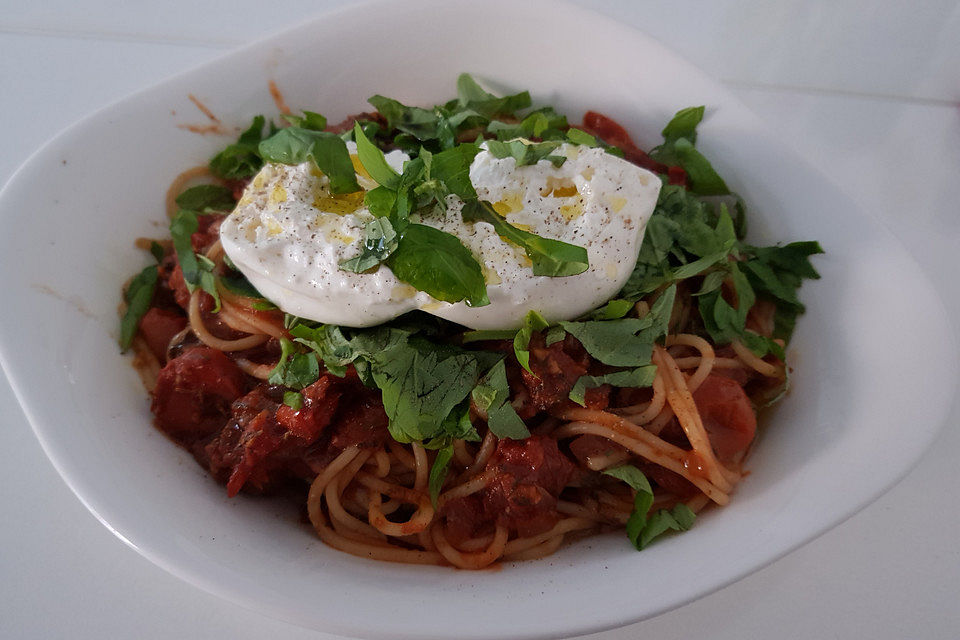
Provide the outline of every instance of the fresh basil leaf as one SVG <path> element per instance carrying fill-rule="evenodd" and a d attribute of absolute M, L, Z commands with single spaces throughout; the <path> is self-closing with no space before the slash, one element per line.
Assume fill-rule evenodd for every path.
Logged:
<path fill-rule="evenodd" d="M 281 385 L 299 390 L 305 388 L 319 379 L 319 364 L 316 357 L 311 353 L 297 353 L 294 343 L 285 338 L 280 338 L 281 356 L 276 367 L 271 372 L 267 382 L 271 384 Z"/>
<path fill-rule="evenodd" d="M 421 154 L 425 161 L 427 180 L 437 180 L 444 190 L 436 195 L 438 202 L 442 202 L 445 198 L 446 193 L 453 193 L 465 201 L 477 198 L 476 193 L 469 176 L 469 169 L 475 157 L 480 151 L 479 145 L 465 143 L 435 154 Z M 429 157 L 429 165 L 425 159 Z"/>
<path fill-rule="evenodd" d="M 180 209 L 172 217 L 170 225 L 170 231 L 175 251 L 188 288 L 193 291 L 192 287 L 196 287 L 199 281 L 199 267 L 192 247 L 191 236 L 198 230 L 198 215 L 195 211 Z"/>
<path fill-rule="evenodd" d="M 685 531 L 691 528 L 695 520 L 695 514 L 683 503 L 679 503 L 669 510 L 661 509 L 650 516 L 635 545 L 640 550 L 644 548 L 657 537 L 669 531 Z"/>
<path fill-rule="evenodd" d="M 551 154 L 560 146 L 559 142 L 552 141 L 535 143 L 518 139 L 505 142 L 496 140 L 490 140 L 486 142 L 488 152 L 496 158 L 515 158 L 517 167 L 537 164 L 541 160 L 548 160 L 556 167 L 560 167 L 566 160 L 565 156 Z"/>
<path fill-rule="evenodd" d="M 456 406 L 446 418 L 442 421 L 440 430 L 441 436 L 437 436 L 423 445 L 428 448 L 438 448 L 447 444 L 450 440 L 457 439 L 476 442 L 481 440 L 472 422 L 470 415 L 470 402 L 469 396 Z M 436 442 L 437 446 L 433 446 Z"/>
<path fill-rule="evenodd" d="M 635 306 L 635 301 L 624 299 L 611 299 L 603 306 L 595 309 L 587 314 L 584 319 L 595 320 L 610 320 L 622 318 Z"/>
<path fill-rule="evenodd" d="M 498 97 L 483 90 L 469 74 L 463 73 L 458 78 L 457 82 L 458 102 L 461 108 L 471 109 L 490 119 L 498 115 L 511 115 L 519 110 L 528 108 L 531 104 L 530 92 L 524 91 L 516 94 L 503 97 Z"/>
<path fill-rule="evenodd" d="M 218 185 L 204 184 L 187 189 L 177 196 L 175 200 L 178 208 L 204 212 L 211 210 L 216 211 L 229 211 L 234 208 L 235 202 L 231 189 Z"/>
<path fill-rule="evenodd" d="M 165 250 L 159 243 L 155 241 L 151 241 L 150 247 L 149 249 L 151 254 L 159 264 L 162 262 L 165 256 Z"/>
<path fill-rule="evenodd" d="M 521 230 L 511 225 L 496 212 L 489 203 L 481 201 L 471 201 L 464 204 L 463 219 L 467 222 L 485 221 L 491 224 L 500 237 L 521 247 L 532 262 L 533 275 L 558 277 L 575 275 L 585 272 L 589 267 L 588 255 L 585 248 L 560 241 L 546 238 Z"/>
<path fill-rule="evenodd" d="M 533 333 L 536 331 L 541 331 L 547 328 L 550 324 L 537 312 L 530 309 L 525 318 L 522 327 L 516 333 L 514 340 L 514 350 L 516 358 L 523 368 L 532 374 L 533 372 L 530 367 L 529 362 L 530 355 L 529 350 L 529 343 Z"/>
<path fill-rule="evenodd" d="M 476 330 L 465 332 L 462 337 L 462 343 L 465 344 L 473 342 L 493 340 L 512 340 L 517 334 L 517 330 L 507 329 L 509 330 Z"/>
<path fill-rule="evenodd" d="M 453 446 L 450 444 L 438 450 L 437 454 L 429 474 L 428 486 L 432 504 L 437 508 L 437 500 L 441 491 L 446 478 L 453 455 Z"/>
<path fill-rule="evenodd" d="M 664 142 L 650 152 L 651 157 L 664 164 L 672 166 L 681 166 L 687 173 L 690 191 L 699 195 L 724 195 L 730 193 L 728 187 L 709 162 L 694 146 L 696 139 L 696 128 L 702 120 L 704 112 L 704 106 L 687 108 L 679 111 L 663 130 Z"/>
<path fill-rule="evenodd" d="M 457 237 L 429 226 L 418 224 L 409 224 L 402 233 L 396 249 L 387 260 L 388 265 L 398 279 L 439 300 L 454 303 L 465 299 L 469 306 L 483 306 L 489 304 L 484 277 L 479 263 Z"/>
<path fill-rule="evenodd" d="M 439 431 L 448 415 L 472 390 L 479 376 L 479 362 L 473 354 L 457 349 L 440 350 L 436 344 L 414 337 L 404 344 L 395 343 L 383 353 L 369 355 L 373 359 L 371 371 L 373 379 L 381 390 L 385 409 L 390 421 L 389 428 L 394 439 L 400 442 L 420 441 L 440 435 Z"/>
<path fill-rule="evenodd" d="M 809 260 L 810 256 L 825 253 L 818 242 L 808 241 L 791 243 L 784 246 L 758 247 L 747 247 L 745 251 L 775 269 L 780 273 L 790 273 L 798 278 L 819 279 L 820 276 Z"/>
<path fill-rule="evenodd" d="M 385 217 L 389 216 L 397 201 L 397 193 L 386 188 L 386 187 L 379 186 L 366 192 L 364 198 L 364 204 L 374 216 Z"/>
<path fill-rule="evenodd" d="M 548 347 L 555 343 L 559 342 L 565 339 L 566 331 L 562 326 L 557 325 L 549 328 L 545 336 L 545 345 Z"/>
<path fill-rule="evenodd" d="M 674 144 L 674 152 L 687 174 L 691 192 L 703 196 L 729 194 L 730 190 L 724 181 L 714 169 L 709 161 L 694 147 L 692 142 L 685 138 L 680 138 Z"/>
<path fill-rule="evenodd" d="M 277 364 L 273 370 L 271 370 L 268 380 L 271 384 L 282 384 L 285 376 L 286 370 L 289 364 L 289 358 L 294 350 L 294 343 L 284 337 L 280 339 L 281 354 Z"/>
<path fill-rule="evenodd" d="M 291 165 L 297 165 L 311 159 L 328 178 L 331 192 L 335 194 L 356 192 L 361 189 L 356 180 L 355 170 L 345 143 L 337 134 L 294 127 L 289 127 L 281 130 L 258 145 L 259 153 L 265 161 Z"/>
<path fill-rule="evenodd" d="M 196 258 L 199 269 L 199 281 L 196 285 L 214 298 L 215 305 L 213 312 L 218 313 L 221 308 L 219 293 L 216 287 L 216 275 L 213 273 L 216 267 L 215 263 L 205 256 L 197 253 Z"/>
<path fill-rule="evenodd" d="M 650 495 L 652 504 L 653 491 L 645 475 L 636 467 L 632 465 L 620 465 L 620 466 L 609 468 L 603 471 L 603 475 L 607 475 L 623 481 L 635 491 L 639 493 L 646 493 Z"/>
<path fill-rule="evenodd" d="M 636 549 L 641 550 L 640 541 L 641 537 L 648 520 L 648 513 L 654 501 L 653 492 L 648 481 L 642 472 L 632 465 L 623 465 L 618 467 L 607 469 L 603 473 L 626 482 L 635 491 L 634 500 L 634 507 L 626 524 L 626 534 Z"/>
<path fill-rule="evenodd" d="M 568 126 L 566 117 L 559 114 L 551 107 L 545 107 L 529 113 L 518 123 L 509 123 L 497 120 L 491 121 L 486 128 L 487 132 L 494 135 L 500 140 L 509 140 L 517 138 L 538 138 L 542 140 L 566 140 L 565 132 Z"/>
<path fill-rule="evenodd" d="M 652 306 L 650 312 L 642 318 L 625 318 L 604 321 L 564 322 L 559 323 L 564 329 L 578 339 L 590 355 L 607 365 L 625 367 L 639 367 L 650 364 L 654 342 L 666 333 L 676 294 L 676 286 L 671 286 L 662 294 Z"/>
<path fill-rule="evenodd" d="M 662 135 L 666 144 L 672 143 L 679 139 L 684 138 L 688 140 L 692 143 L 696 143 L 696 128 L 702 120 L 705 112 L 705 106 L 700 106 L 696 107 L 689 107 L 678 111 L 662 131 Z"/>
<path fill-rule="evenodd" d="M 241 134 L 237 142 L 228 146 L 210 160 L 209 167 L 212 173 L 219 177 L 227 179 L 240 179 L 252 176 L 258 172 L 263 163 L 258 150 L 258 146 L 262 138 L 265 118 L 261 115 L 254 117 L 250 127 Z"/>
<path fill-rule="evenodd" d="M 596 137 L 576 128 L 571 127 L 567 131 L 566 135 L 569 142 L 579 145 L 592 147 L 596 147 L 598 144 Z"/>
<path fill-rule="evenodd" d="M 690 529 L 694 523 L 695 515 L 685 504 L 679 503 L 670 510 L 660 510 L 649 516 L 649 511 L 653 503 L 653 491 L 648 481 L 642 472 L 632 465 L 624 465 L 603 471 L 603 473 L 623 481 L 635 490 L 634 508 L 627 522 L 626 529 L 629 538 L 637 550 L 642 550 L 657 537 L 670 530 L 683 531 Z"/>
<path fill-rule="evenodd" d="M 299 411 L 303 405 L 303 396 L 300 392 L 294 391 L 285 391 L 283 394 L 283 404 L 291 408 L 296 411 Z"/>
<path fill-rule="evenodd" d="M 173 243 L 183 275 L 186 286 L 191 293 L 199 287 L 211 295 L 215 301 L 215 312 L 220 311 L 220 302 L 218 293 L 215 286 L 214 265 L 208 258 L 194 254 L 191 238 L 192 234 L 198 230 L 198 212 L 184 209 L 180 209 L 171 220 L 170 231 Z"/>
<path fill-rule="evenodd" d="M 734 262 L 728 264 L 729 276 L 737 295 L 737 304 L 736 309 L 724 299 L 719 290 L 700 296 L 698 305 L 704 326 L 716 344 L 727 344 L 740 338 L 744 334 L 747 314 L 755 301 L 755 293 L 749 282 Z"/>
<path fill-rule="evenodd" d="M 388 163 L 383 152 L 372 143 L 365 135 L 359 123 L 354 124 L 354 139 L 357 145 L 358 159 L 369 174 L 378 184 L 395 192 L 400 187 L 400 175 Z"/>
<path fill-rule="evenodd" d="M 472 392 L 472 397 L 477 406 L 487 414 L 487 424 L 492 433 L 500 438 L 521 439 L 530 437 L 529 431 L 510 403 L 510 391 L 507 379 L 504 360 L 500 360 L 480 380 Z"/>
<path fill-rule="evenodd" d="M 287 115 L 283 116 L 286 121 L 292 125 L 300 128 L 319 131 L 325 131 L 327 124 L 327 119 L 321 114 L 311 111 L 303 110 L 303 116 Z"/>
<path fill-rule="evenodd" d="M 140 320 L 148 310 L 154 294 L 158 277 L 158 270 L 156 265 L 151 265 L 144 269 L 132 279 L 124 294 L 124 298 L 127 303 L 127 308 L 121 321 L 121 329 L 119 342 L 122 352 L 128 350 L 137 332 Z"/>
<path fill-rule="evenodd" d="M 353 364 L 362 380 L 378 387 L 381 391 L 391 435 L 400 442 L 429 441 L 438 438 L 478 439 L 469 419 L 469 404 L 465 401 L 477 383 L 480 372 L 490 369 L 503 355 L 477 351 L 469 351 L 450 345 L 431 342 L 415 333 L 416 328 L 404 329 L 383 325 L 374 328 L 346 330 L 329 324 L 312 328 L 301 322 L 293 325 L 290 330 L 296 341 L 309 347 L 321 357 L 329 372 L 342 371 L 349 364 Z"/>
<path fill-rule="evenodd" d="M 358 256 L 341 262 L 339 266 L 344 270 L 359 273 L 372 269 L 388 258 L 398 247 L 399 243 L 396 232 L 388 218 L 380 217 L 370 221 L 364 226 L 364 243 L 362 251 Z"/>
<path fill-rule="evenodd" d="M 217 281 L 227 290 L 236 295 L 247 298 L 255 299 L 260 301 L 269 303 L 268 308 L 277 308 L 273 304 L 268 301 L 249 281 L 242 273 L 236 271 L 220 277 Z"/>
<path fill-rule="evenodd" d="M 584 375 L 577 380 L 568 397 L 581 406 L 585 406 L 585 395 L 587 390 L 607 384 L 617 387 L 626 388 L 643 388 L 652 386 L 656 373 L 656 365 L 648 365 L 633 369 L 594 376 Z"/>
<path fill-rule="evenodd" d="M 375 95 L 367 100 L 386 119 L 390 128 L 398 129 L 421 141 L 439 138 L 440 130 L 440 117 L 432 111 L 417 107 L 406 106 L 396 100 L 379 95 Z"/>

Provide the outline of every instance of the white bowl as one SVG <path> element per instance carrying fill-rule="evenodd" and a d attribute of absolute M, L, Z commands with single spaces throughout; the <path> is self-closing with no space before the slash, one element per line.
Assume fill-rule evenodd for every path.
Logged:
<path fill-rule="evenodd" d="M 957 372 L 956 351 L 941 304 L 914 262 L 889 232 L 854 207 L 825 176 L 788 150 L 721 86 L 647 37 L 594 14 L 553 2 L 406 2 L 366 5 L 323 16 L 118 102 L 77 123 L 35 154 L 0 193 L 3 300 L 0 359 L 46 453 L 78 497 L 113 532 L 143 555 L 192 584 L 278 618 L 337 633 L 384 638 L 530 638 L 580 634 L 626 624 L 680 605 L 746 575 L 815 537 L 865 506 L 906 473 L 934 437 L 948 409 Z M 574 119 L 591 107 L 620 120 L 645 147 L 658 141 L 658 131 L 676 109 L 691 105 L 709 106 L 699 145 L 750 207 L 753 241 L 820 239 L 828 254 L 815 260 L 824 278 L 801 290 L 810 311 L 801 319 L 793 345 L 794 389 L 769 419 L 750 463 L 751 474 L 738 488 L 729 507 L 704 514 L 692 530 L 635 553 L 621 534 L 574 543 L 550 558 L 477 573 L 376 563 L 325 548 L 299 521 L 297 509 L 282 502 L 242 497 L 231 500 L 191 459 L 152 428 L 146 395 L 128 360 L 117 352 L 117 309 L 121 283 L 148 261 L 132 239 L 165 234 L 163 199 L 166 187 L 179 170 L 205 161 L 227 139 L 190 133 L 176 125 L 204 121 L 187 96 L 193 93 L 229 125 L 245 126 L 256 113 L 275 114 L 266 84 L 275 79 L 291 106 L 324 112 L 333 120 L 365 109 L 367 96 L 380 93 L 425 106 L 448 99 L 459 72 L 469 71 L 499 90 L 530 89 L 538 104 L 555 104 Z"/>

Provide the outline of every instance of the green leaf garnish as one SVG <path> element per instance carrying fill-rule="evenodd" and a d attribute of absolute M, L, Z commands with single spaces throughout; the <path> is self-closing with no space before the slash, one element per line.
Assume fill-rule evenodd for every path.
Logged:
<path fill-rule="evenodd" d="M 499 438 L 523 439 L 530 436 L 530 432 L 509 401 L 510 390 L 507 380 L 504 360 L 500 361 L 492 367 L 476 385 L 471 394 L 473 400 L 479 408 L 487 414 L 487 423 L 490 430 Z"/>
<path fill-rule="evenodd" d="M 269 383 L 288 387 L 299 390 L 305 388 L 319 379 L 319 364 L 317 358 L 311 353 L 300 353 L 294 343 L 285 338 L 280 338 L 281 355 L 277 365 L 271 372 L 268 379 Z"/>
<path fill-rule="evenodd" d="M 127 303 L 127 308 L 121 321 L 121 328 L 119 342 L 122 352 L 128 350 L 137 331 L 140 320 L 149 308 L 155 290 L 158 277 L 158 270 L 156 265 L 152 265 L 145 268 L 132 279 L 124 294 L 124 298 Z"/>
<path fill-rule="evenodd" d="M 548 160 L 556 167 L 560 167 L 566 160 L 565 156 L 552 154 L 561 144 L 553 141 L 535 143 L 517 139 L 505 142 L 494 140 L 486 141 L 487 149 L 494 157 L 502 159 L 511 157 L 516 160 L 516 166 L 536 165 L 541 160 Z"/>
<path fill-rule="evenodd" d="M 354 124 L 354 139 L 357 145 L 357 151 L 360 162 L 373 179 L 379 184 L 395 192 L 400 186 L 400 176 L 388 163 L 383 152 L 372 143 L 365 135 L 359 123 Z"/>
<path fill-rule="evenodd" d="M 511 225 L 496 212 L 489 203 L 481 201 L 471 201 L 466 203 L 463 209 L 464 220 L 469 222 L 484 221 L 490 223 L 500 237 L 521 247 L 532 262 L 533 275 L 559 277 L 581 274 L 589 268 L 588 254 L 585 248 L 560 241 L 542 237 L 519 229 Z"/>
<path fill-rule="evenodd" d="M 437 438 L 476 438 L 468 413 L 469 408 L 465 401 L 478 382 L 481 372 L 490 369 L 503 355 L 477 351 L 470 351 L 449 345 L 432 342 L 417 334 L 416 330 L 384 325 L 368 329 L 347 330 L 331 325 L 309 326 L 298 322 L 289 329 L 298 343 L 308 346 L 320 357 L 329 371 L 342 374 L 347 365 L 353 364 L 362 380 L 380 388 L 392 438 L 400 442 L 425 441 Z"/>
<path fill-rule="evenodd" d="M 469 74 L 463 73 L 458 78 L 457 82 L 458 102 L 461 109 L 470 109 L 489 119 L 499 115 L 511 115 L 519 110 L 527 108 L 532 104 L 529 92 L 525 91 L 512 95 L 502 97 L 498 97 L 485 91 Z"/>
<path fill-rule="evenodd" d="M 560 325 L 569 333 L 578 339 L 590 355 L 607 365 L 625 367 L 639 367 L 650 364 L 654 342 L 665 334 L 673 306 L 676 290 L 675 286 L 671 286 L 658 298 L 647 315 L 642 318 L 625 318 L 604 321 L 592 320 L 580 322 L 561 322 Z"/>
<path fill-rule="evenodd" d="M 214 265 L 209 259 L 194 252 L 191 240 L 191 235 L 198 230 L 198 216 L 203 213 L 180 208 L 171 220 L 170 229 L 172 240 L 187 288 L 192 294 L 198 287 L 213 296 L 215 303 L 215 312 L 220 311 L 220 304 L 219 295 L 215 287 Z"/>
<path fill-rule="evenodd" d="M 352 193 L 360 190 L 354 167 L 345 143 L 341 137 L 332 133 L 296 127 L 287 127 L 260 143 L 258 149 L 264 161 L 296 166 L 311 159 L 329 179 L 330 191 L 335 194 Z"/>
<path fill-rule="evenodd" d="M 150 247 L 149 249 L 151 254 L 159 264 L 162 262 L 165 256 L 165 252 L 163 248 L 159 243 L 155 241 L 151 241 Z"/>
<path fill-rule="evenodd" d="M 398 236 L 388 218 L 381 217 L 370 221 L 364 226 L 364 242 L 362 251 L 358 256 L 341 262 L 339 266 L 344 270 L 359 273 L 372 269 L 388 258 L 399 246 Z"/>
<path fill-rule="evenodd" d="M 641 550 L 656 538 L 669 530 L 684 531 L 691 528 L 695 520 L 695 515 L 684 503 L 679 503 L 670 510 L 659 510 L 651 515 L 647 515 L 654 500 L 651 486 L 642 472 L 631 464 L 604 470 L 604 474 L 624 481 L 635 491 L 634 508 L 626 525 L 627 535 L 637 550 Z"/>
<path fill-rule="evenodd" d="M 188 188 L 177 196 L 175 200 L 179 208 L 201 212 L 216 211 L 231 211 L 236 204 L 230 189 L 219 185 L 204 184 Z"/>
<path fill-rule="evenodd" d="M 262 115 L 254 117 L 250 127 L 241 134 L 237 142 L 228 146 L 210 160 L 209 167 L 212 173 L 219 177 L 227 179 L 239 179 L 252 176 L 258 172 L 263 163 L 258 147 L 262 139 L 265 119 Z M 274 129 L 271 123 L 268 135 L 272 134 Z"/>
<path fill-rule="evenodd" d="M 577 380 L 568 397 L 581 406 L 585 406 L 585 394 L 588 389 L 595 388 L 605 384 L 625 388 L 643 388 L 652 386 L 656 373 L 656 365 L 647 365 L 636 368 L 597 376 L 584 375 Z"/>
<path fill-rule="evenodd" d="M 303 396 L 300 392 L 294 391 L 285 391 L 283 394 L 283 404 L 291 408 L 296 411 L 298 411 L 302 408 L 304 400 L 303 401 Z"/>
<path fill-rule="evenodd" d="M 429 474 L 428 486 L 432 504 L 436 507 L 438 498 L 446 478 L 453 455 L 453 448 L 452 444 L 439 449 Z"/>
<path fill-rule="evenodd" d="M 396 249 L 387 260 L 388 265 L 398 279 L 439 300 L 450 302 L 465 300 L 469 306 L 481 306 L 489 304 L 484 277 L 479 264 L 470 252 L 456 236 L 425 225 L 411 224 L 404 229 Z"/>
<path fill-rule="evenodd" d="M 529 343 L 533 333 L 536 331 L 541 331 L 547 328 L 549 324 L 538 312 L 531 310 L 527 314 L 521 327 L 516 333 L 514 339 L 514 350 L 516 358 L 523 368 L 533 374 L 529 364 L 530 355 L 529 350 Z"/>
<path fill-rule="evenodd" d="M 290 124 L 300 128 L 319 131 L 325 131 L 327 124 L 327 119 L 322 115 L 315 112 L 304 110 L 303 116 L 289 115 L 284 115 L 283 118 Z"/>

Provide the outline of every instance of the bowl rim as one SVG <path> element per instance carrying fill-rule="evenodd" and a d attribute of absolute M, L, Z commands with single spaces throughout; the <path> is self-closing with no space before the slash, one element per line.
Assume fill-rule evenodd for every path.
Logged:
<path fill-rule="evenodd" d="M 20 405 L 43 449 L 67 485 L 90 512 L 106 527 L 126 544 L 158 566 L 186 581 L 251 609 L 286 620 L 291 619 L 277 610 L 258 606 L 253 597 L 232 592 L 222 584 L 198 572 L 192 572 L 164 553 L 126 535 L 127 527 L 110 524 L 113 519 L 101 513 L 104 509 L 97 498 L 84 490 L 83 482 L 71 474 L 56 442 L 49 439 L 50 433 L 41 425 L 44 421 L 34 409 L 36 401 L 18 373 L 18 363 L 6 331 L 0 329 L 0 362 Z M 618 620 L 584 621 L 577 625 L 565 625 L 563 633 L 591 633 L 630 623 L 685 604 L 742 578 L 818 537 L 863 509 L 899 481 L 919 462 L 921 453 L 928 448 L 943 427 L 957 391 L 953 383 L 953 394 L 942 400 L 936 427 L 923 433 L 925 442 L 919 453 L 909 461 L 901 461 L 896 473 L 877 485 L 854 507 L 845 509 L 843 514 L 823 522 L 781 549 L 779 553 L 758 563 L 749 564 L 719 580 L 704 583 L 700 589 L 692 590 L 686 598 L 637 616 L 625 612 Z M 241 48 L 232 50 L 118 99 L 73 123 L 36 150 L 11 176 L 0 192 L 0 216 L 8 195 L 33 165 L 72 133 L 78 131 L 131 99 L 148 96 L 174 80 L 216 67 L 239 54 L 256 50 L 291 32 L 309 28 L 322 21 L 379 7 L 397 7 L 399 2 L 381 1 L 341 7 L 333 11 L 323 12 L 292 27 L 281 29 Z M 942 300 L 917 266 L 923 284 L 931 290 L 937 307 L 935 313 L 943 323 L 953 367 L 947 378 L 954 381 L 958 378 L 956 328 L 952 328 Z M 331 623 L 328 629 L 338 633 L 358 633 L 377 636 L 379 632 Z M 564 10 L 606 21 L 613 25 L 614 21 L 566 3 L 559 3 Z M 546 637 L 557 631 L 549 628 L 539 633 L 520 633 L 517 637 Z M 421 6 L 441 4 L 435 0 L 415 0 L 405 3 Z M 534 5 L 556 9 L 556 3 L 537 0 Z M 884 233 L 906 253 L 901 242 L 884 228 Z M 458 0 L 455 5 L 467 10 L 473 4 L 465 0 Z M 756 125 L 772 138 L 777 138 L 758 120 Z M 636 37 L 656 40 L 636 30 Z M 689 67 L 705 77 L 702 71 L 684 61 Z M 790 150 L 793 156 L 806 164 L 797 154 Z M 829 178 L 818 171 L 823 179 L 830 183 Z M 878 220 L 869 218 L 881 226 Z"/>

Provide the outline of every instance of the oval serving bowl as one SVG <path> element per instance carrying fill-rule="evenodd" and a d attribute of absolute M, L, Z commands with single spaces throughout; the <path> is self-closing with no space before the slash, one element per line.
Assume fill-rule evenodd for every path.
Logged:
<path fill-rule="evenodd" d="M 760 568 L 854 514 L 903 476 L 932 440 L 945 416 L 956 377 L 956 352 L 941 304 L 913 260 L 884 228 L 860 212 L 824 176 L 785 147 L 721 86 L 646 36 L 591 13 L 555 2 L 444 2 L 425 0 L 358 6 L 317 18 L 120 101 L 82 120 L 42 148 L 20 169 L 1 193 L 0 280 L 6 302 L 0 314 L 0 360 L 46 452 L 73 491 L 112 532 L 152 561 L 194 585 L 278 618 L 332 632 L 377 638 L 535 638 L 582 634 L 633 622 L 690 601 Z M 730 506 L 703 514 L 693 529 L 635 553 L 622 535 L 604 535 L 569 545 L 550 558 L 477 573 L 376 563 L 326 548 L 300 520 L 295 504 L 243 497 L 231 500 L 196 464 L 152 427 L 147 398 L 135 372 L 116 346 L 120 285 L 148 261 L 133 245 L 134 237 L 165 235 L 163 200 L 167 184 L 183 169 L 203 162 L 230 139 L 198 135 L 180 127 L 205 120 L 187 97 L 193 94 L 230 126 L 245 126 L 254 114 L 277 114 L 266 86 L 274 79 L 292 108 L 318 110 L 334 120 L 366 108 L 366 97 L 378 93 L 425 106 L 450 98 L 461 71 L 470 72 L 496 90 L 530 89 L 536 104 L 554 104 L 574 120 L 591 107 L 619 120 L 645 148 L 659 141 L 658 131 L 679 107 L 708 105 L 699 146 L 748 205 L 754 242 L 819 239 L 828 253 L 815 261 L 824 278 L 800 291 L 808 307 L 792 344 L 793 390 L 771 415 L 751 458 L 749 476 L 737 489 Z"/>

